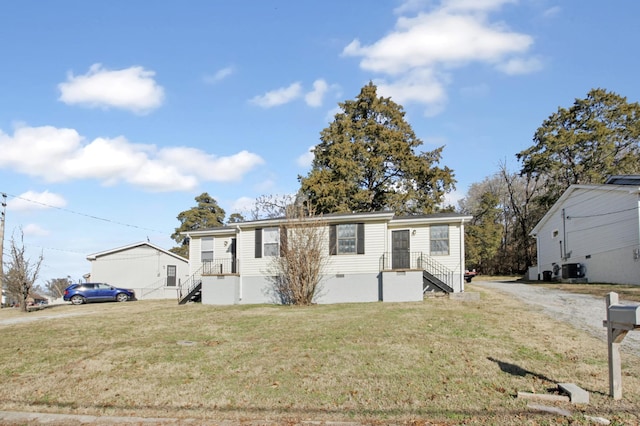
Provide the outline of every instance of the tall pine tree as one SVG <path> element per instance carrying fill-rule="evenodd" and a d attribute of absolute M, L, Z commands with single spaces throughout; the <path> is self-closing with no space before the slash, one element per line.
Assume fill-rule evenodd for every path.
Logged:
<path fill-rule="evenodd" d="M 336 114 L 333 122 L 321 132 L 320 143 L 315 147 L 312 169 L 306 177 L 299 177 L 302 192 L 317 213 L 346 212 L 361 212 L 390 210 L 400 214 L 419 214 L 436 212 L 446 193 L 453 189 L 455 181 L 451 169 L 437 167 L 444 146 L 429 152 L 416 151 L 422 144 L 404 118 L 404 109 L 389 98 L 377 97 L 377 88 L 372 82 L 363 87 L 355 100 L 349 100 L 339 104 L 342 112 Z"/>

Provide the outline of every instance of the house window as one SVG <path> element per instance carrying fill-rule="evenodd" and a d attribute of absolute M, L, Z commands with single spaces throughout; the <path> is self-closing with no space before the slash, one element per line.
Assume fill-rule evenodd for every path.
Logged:
<path fill-rule="evenodd" d="M 552 233 L 552 238 L 554 238 L 558 237 L 559 233 L 559 231 L 557 230 L 553 230 Z"/>
<path fill-rule="evenodd" d="M 205 237 L 201 239 L 201 262 L 212 262 L 214 258 L 214 237 Z"/>
<path fill-rule="evenodd" d="M 359 223 L 355 224 L 348 224 L 330 225 L 330 254 L 333 255 L 364 254 L 364 239 L 365 235 L 363 223 Z"/>
<path fill-rule="evenodd" d="M 263 254 L 266 258 L 266 256 L 279 256 L 279 249 L 280 235 L 279 228 L 274 227 L 272 228 L 263 228 Z"/>
<path fill-rule="evenodd" d="M 337 250 L 338 254 L 352 254 L 356 253 L 356 224 L 344 224 L 342 225 L 337 225 Z"/>
<path fill-rule="evenodd" d="M 435 225 L 430 227 L 430 255 L 449 255 L 449 225 Z"/>

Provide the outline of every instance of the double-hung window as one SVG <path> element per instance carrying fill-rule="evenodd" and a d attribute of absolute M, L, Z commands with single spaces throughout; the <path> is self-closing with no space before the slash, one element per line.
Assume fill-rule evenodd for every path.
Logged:
<path fill-rule="evenodd" d="M 432 225 L 430 228 L 430 255 L 449 255 L 449 225 Z"/>
<path fill-rule="evenodd" d="M 214 259 L 214 237 L 203 237 L 201 240 L 201 262 L 205 263 L 206 262 L 212 262 Z"/>
<path fill-rule="evenodd" d="M 351 224 L 342 224 L 330 225 L 329 229 L 330 233 L 330 255 L 338 255 L 361 254 L 365 254 L 365 238 L 364 223 L 353 223 Z"/>
<path fill-rule="evenodd" d="M 336 227 L 337 235 L 337 254 L 356 254 L 356 241 L 357 231 L 356 224 L 341 224 Z"/>
<path fill-rule="evenodd" d="M 273 227 L 271 228 L 265 228 L 262 230 L 263 234 L 262 238 L 263 240 L 263 254 L 265 257 L 270 256 L 279 256 L 280 240 L 280 231 L 278 227 Z"/>

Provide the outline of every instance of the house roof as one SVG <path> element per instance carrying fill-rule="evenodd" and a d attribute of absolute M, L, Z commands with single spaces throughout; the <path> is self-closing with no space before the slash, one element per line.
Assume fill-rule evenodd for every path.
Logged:
<path fill-rule="evenodd" d="M 571 185 L 561 196 L 547 212 L 528 235 L 535 237 L 548 220 L 554 216 L 555 214 L 565 203 L 572 195 L 575 191 L 584 190 L 604 192 L 613 191 L 619 191 L 635 195 L 640 194 L 640 186 L 628 184 L 620 184 L 620 185 L 608 183 L 606 184 L 581 184 Z"/>
<path fill-rule="evenodd" d="M 188 260 L 176 254 L 151 243 L 146 241 L 144 242 L 139 242 L 116 248 L 96 253 L 91 254 L 87 256 L 87 260 L 92 261 L 96 260 L 99 257 L 105 256 L 143 246 L 147 246 L 182 261 L 188 263 Z"/>
<path fill-rule="evenodd" d="M 435 223 L 456 222 L 463 222 L 470 221 L 473 217 L 455 213 L 439 213 L 420 215 L 395 216 L 393 212 L 387 211 L 382 212 L 337 213 L 335 213 L 321 215 L 317 218 L 332 223 L 337 223 L 359 221 L 363 222 L 380 221 L 387 221 L 391 223 L 414 223 L 419 221 Z M 288 223 L 290 219 L 283 217 L 274 218 L 243 222 L 239 222 L 232 225 L 187 232 L 182 232 L 181 235 L 210 235 L 231 234 L 243 229 L 250 229 L 268 226 L 277 226 Z"/>

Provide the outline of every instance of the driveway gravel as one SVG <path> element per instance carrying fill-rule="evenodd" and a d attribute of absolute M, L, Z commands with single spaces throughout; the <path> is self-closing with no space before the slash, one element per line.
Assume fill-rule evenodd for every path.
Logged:
<path fill-rule="evenodd" d="M 607 342 L 607 333 L 603 323 L 606 318 L 606 306 L 605 299 L 587 295 L 571 293 L 560 290 L 550 289 L 513 282 L 477 281 L 472 284 L 480 288 L 491 289 L 514 296 L 518 299 L 554 318 L 570 324 L 575 327 L 601 339 Z M 640 357 L 640 331 L 630 331 L 621 343 L 621 351 L 627 351 Z M 624 299 L 619 302 L 624 303 Z"/>

